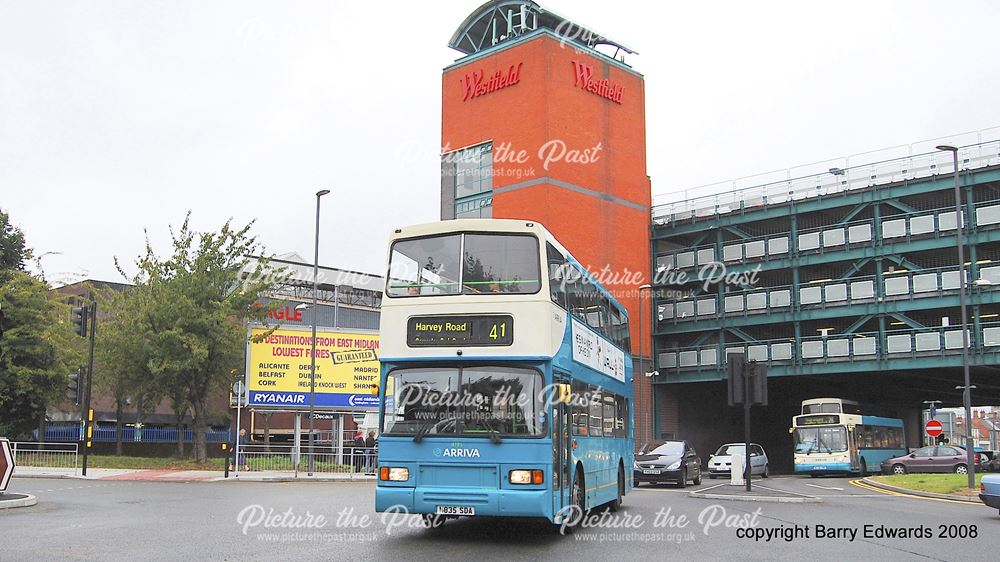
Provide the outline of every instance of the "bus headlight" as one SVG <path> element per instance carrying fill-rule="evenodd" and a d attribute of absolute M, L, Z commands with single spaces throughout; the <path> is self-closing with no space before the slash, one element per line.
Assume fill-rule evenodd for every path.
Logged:
<path fill-rule="evenodd" d="M 398 467 L 380 467 L 380 480 L 385 481 L 407 481 L 409 478 L 409 472 L 408 468 Z"/>
<path fill-rule="evenodd" d="M 516 470 L 511 470 L 509 474 L 509 482 L 512 484 L 519 484 L 523 485 L 532 484 L 544 484 L 544 474 L 542 470 L 536 470 L 518 469 Z"/>

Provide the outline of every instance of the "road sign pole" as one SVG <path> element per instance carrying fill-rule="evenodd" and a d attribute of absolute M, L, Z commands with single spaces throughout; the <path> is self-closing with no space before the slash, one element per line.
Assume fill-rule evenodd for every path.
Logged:
<path fill-rule="evenodd" d="M 87 476 L 88 458 L 89 450 L 92 444 L 93 434 L 93 413 L 91 408 L 95 338 L 96 330 L 97 304 L 96 300 L 90 304 L 90 334 L 89 351 L 85 397 L 83 412 L 84 424 L 82 469 L 82 476 Z"/>
<path fill-rule="evenodd" d="M 744 412 L 745 439 L 744 462 L 745 463 L 744 472 L 745 484 L 747 493 L 751 491 L 751 477 L 752 473 L 751 466 L 750 443 L 751 439 L 750 435 L 751 381 L 753 366 L 748 361 L 742 364 L 743 369 L 744 385 L 744 394 L 743 398 Z"/>
<path fill-rule="evenodd" d="M 242 394 L 245 390 L 245 389 L 239 380 L 234 384 L 234 388 L 239 391 L 236 394 L 237 409 L 236 420 L 236 427 L 234 439 L 234 447 L 235 451 L 234 466 L 235 472 L 234 477 L 238 479 L 240 470 L 239 463 L 241 462 L 242 458 L 240 454 L 241 448 L 240 438 L 241 422 L 241 414 L 243 401 Z"/>

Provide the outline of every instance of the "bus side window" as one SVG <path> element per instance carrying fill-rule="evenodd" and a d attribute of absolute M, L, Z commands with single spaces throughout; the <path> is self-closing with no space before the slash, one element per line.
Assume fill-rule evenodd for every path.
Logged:
<path fill-rule="evenodd" d="M 579 271 L 573 266 L 567 266 L 564 273 L 566 277 L 564 281 L 566 289 L 565 299 L 567 311 L 574 315 L 581 321 L 586 322 L 583 311 L 586 306 L 586 300 L 583 291 L 583 280 Z"/>
<path fill-rule="evenodd" d="M 615 432 L 615 395 L 606 392 L 602 394 L 603 416 L 603 434 L 607 437 L 614 436 Z"/>
<path fill-rule="evenodd" d="M 614 331 L 612 327 L 611 312 L 612 307 L 609 300 L 606 296 L 600 295 L 601 327 L 601 331 L 611 339 L 615 340 Z"/>
<path fill-rule="evenodd" d="M 889 438 L 889 448 L 903 448 L 903 434 L 901 428 L 896 427 L 888 428 Z"/>
<path fill-rule="evenodd" d="M 550 294 L 552 301 L 563 308 L 567 308 L 566 293 L 568 277 L 571 277 L 570 267 L 565 258 L 551 243 L 546 243 L 547 260 L 549 276 Z"/>
<path fill-rule="evenodd" d="M 596 387 L 591 387 L 591 392 L 589 398 L 589 412 L 590 410 L 589 424 L 590 430 L 588 435 L 598 437 L 603 436 L 603 431 L 602 392 Z"/>
<path fill-rule="evenodd" d="M 614 437 L 626 437 L 627 435 L 626 425 L 627 413 L 627 403 L 624 397 L 616 394 L 615 399 L 615 418 Z"/>
<path fill-rule="evenodd" d="M 572 434 L 579 436 L 588 436 L 588 431 L 587 422 L 589 413 L 587 408 L 586 399 L 588 389 L 587 385 L 573 380 L 571 388 L 572 398 L 571 406 L 572 428 Z"/>

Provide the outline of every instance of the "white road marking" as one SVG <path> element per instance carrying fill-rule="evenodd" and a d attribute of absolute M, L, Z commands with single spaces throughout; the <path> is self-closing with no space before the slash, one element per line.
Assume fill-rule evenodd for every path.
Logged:
<path fill-rule="evenodd" d="M 807 483 L 804 485 L 808 486 L 812 486 L 811 487 L 824 489 L 831 490 L 843 491 L 844 489 L 845 488 L 835 487 L 830 487 L 813 484 Z"/>

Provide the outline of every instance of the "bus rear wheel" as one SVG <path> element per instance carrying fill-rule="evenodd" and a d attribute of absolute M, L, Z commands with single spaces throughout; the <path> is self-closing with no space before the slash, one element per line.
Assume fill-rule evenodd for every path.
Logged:
<path fill-rule="evenodd" d="M 572 504 L 579 515 L 578 521 L 581 520 L 585 512 L 586 498 L 585 484 L 582 471 L 578 468 L 576 472 L 571 492 L 571 500 Z"/>

